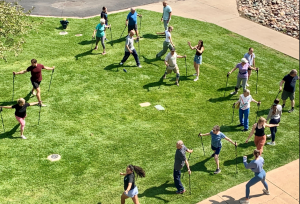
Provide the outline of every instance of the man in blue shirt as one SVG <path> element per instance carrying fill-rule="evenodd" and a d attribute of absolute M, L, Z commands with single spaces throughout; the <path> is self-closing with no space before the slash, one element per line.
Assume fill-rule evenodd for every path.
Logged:
<path fill-rule="evenodd" d="M 128 33 L 132 30 L 134 30 L 136 34 L 137 38 L 139 38 L 137 27 L 137 16 L 142 17 L 142 15 L 138 14 L 137 13 L 134 8 L 131 8 L 131 12 L 127 15 L 126 23 L 125 23 L 127 27 L 128 25 Z"/>

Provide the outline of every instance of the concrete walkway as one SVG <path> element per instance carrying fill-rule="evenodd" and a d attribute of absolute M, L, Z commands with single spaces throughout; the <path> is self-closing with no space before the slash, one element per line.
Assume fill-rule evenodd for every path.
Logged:
<path fill-rule="evenodd" d="M 172 8 L 172 14 L 178 16 L 199 20 L 201 21 L 213 23 L 229 30 L 236 33 L 269 47 L 279 51 L 287 55 L 299 60 L 299 40 L 273 30 L 243 18 L 238 15 L 236 0 L 185 0 L 181 1 L 171 0 L 167 2 Z M 137 7 L 139 8 L 158 12 L 162 12 L 163 7 L 161 2 L 159 3 L 155 3 Z"/>
<path fill-rule="evenodd" d="M 258 183 L 250 188 L 250 200 L 251 204 L 299 204 L 299 159 L 286 165 L 268 172 L 267 173 L 267 182 L 269 187 L 270 195 L 266 195 L 262 193 L 263 186 L 261 182 Z M 209 198 L 197 204 L 239 204 L 239 200 L 245 197 L 245 186 L 247 182 L 245 182 Z"/>

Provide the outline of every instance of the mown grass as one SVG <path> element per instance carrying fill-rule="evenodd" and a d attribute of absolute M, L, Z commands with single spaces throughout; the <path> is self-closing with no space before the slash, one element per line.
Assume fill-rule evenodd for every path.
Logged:
<path fill-rule="evenodd" d="M 162 31 L 163 26 L 159 21 L 161 14 L 142 10 L 143 18 L 141 34 L 145 37 L 140 41 L 142 69 L 136 67 L 132 55 L 123 67 L 117 67 L 124 54 L 124 38 L 118 40 L 124 27 L 126 12 L 109 15 L 114 43 L 107 42 L 107 55 L 101 56 L 102 49 L 91 52 L 91 36 L 94 28 L 99 21 L 99 17 L 88 19 L 69 19 L 68 35 L 63 36 L 59 35 L 59 18 L 31 18 L 35 22 L 45 21 L 36 29 L 27 34 L 24 50 L 18 57 L 9 56 L 7 63 L 1 62 L 0 105 L 12 105 L 12 72 L 26 69 L 30 65 L 30 61 L 33 57 L 46 66 L 56 66 L 50 92 L 47 91 L 52 71 L 43 71 L 42 98 L 47 107 L 42 108 L 40 125 L 37 125 L 39 107 L 28 107 L 25 134 L 29 140 L 19 140 L 19 129 L 12 110 L 5 109 L 2 113 L 7 133 L 0 132 L 0 154 L 1 158 L 0 171 L 1 180 L 0 191 L 0 203 L 118 203 L 123 190 L 123 177 L 118 174 L 129 164 L 139 165 L 145 169 L 147 177 L 137 180 L 139 191 L 140 203 L 195 203 L 251 178 L 252 172 L 243 168 L 242 155 L 250 155 L 254 148 L 253 138 L 248 144 L 243 144 L 249 133 L 243 133 L 236 126 L 238 122 L 237 110 L 231 123 L 232 111 L 231 105 L 239 96 L 228 96 L 235 86 L 237 71 L 230 76 L 226 96 L 223 97 L 226 80 L 226 73 L 236 65 L 250 46 L 255 48 L 256 63 L 259 68 L 258 94 L 255 94 L 256 74 L 252 75 L 249 83 L 253 98 L 263 102 L 257 115 L 265 117 L 278 91 L 279 82 L 291 69 L 298 68 L 298 61 L 262 45 L 212 24 L 173 16 L 171 23 L 174 27 L 173 38 L 178 54 L 187 54 L 188 77 L 185 76 L 185 59 L 178 59 L 181 76 L 180 88 L 174 85 L 175 75 L 171 75 L 161 84 L 159 80 L 165 69 L 163 60 L 156 60 L 154 55 L 161 50 L 164 38 L 156 36 L 155 32 Z M 264 146 L 265 169 L 269 171 L 299 158 L 299 103 L 296 99 L 296 111 L 289 115 L 286 110 L 290 107 L 289 101 L 283 114 L 276 140 L 276 147 Z M 175 149 L 175 142 L 181 138 L 188 148 L 194 149 L 190 162 L 192 172 L 191 179 L 192 194 L 176 195 L 172 175 Z M 203 138 L 206 156 L 203 153 L 200 140 L 197 136 L 199 132 L 209 132 L 215 124 L 221 125 L 221 130 L 230 138 L 240 144 L 238 148 L 238 174 L 235 176 L 235 147 L 224 140 L 220 157 L 221 175 L 212 175 L 215 168 L 215 160 L 208 158 L 211 153 L 209 136 Z M 195 45 L 200 38 L 204 41 L 205 49 L 199 82 L 194 82 L 193 51 L 188 48 L 187 41 Z M 36 99 L 28 96 L 31 86 L 29 74 L 15 76 L 15 98 L 24 97 L 33 103 Z M 50 162 L 45 158 L 52 153 L 59 153 L 63 158 L 57 162 Z M 257 108 L 253 103 L 250 113 L 250 125 L 254 124 Z M 158 104 L 164 106 L 166 111 L 158 111 L 153 107 Z M 151 106 L 142 108 L 138 105 L 143 102 L 150 102 Z M 188 176 L 184 176 L 183 183 L 188 189 Z M 122 72 L 123 68 L 127 69 L 128 73 Z M 79 33 L 84 35 L 80 37 L 75 37 Z M 110 31 L 106 37 L 110 39 Z"/>

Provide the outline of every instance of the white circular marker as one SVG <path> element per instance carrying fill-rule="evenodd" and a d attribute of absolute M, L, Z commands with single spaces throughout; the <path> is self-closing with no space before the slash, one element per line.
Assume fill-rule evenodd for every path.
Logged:
<path fill-rule="evenodd" d="M 82 34 L 78 34 L 74 35 L 76 36 L 79 37 L 77 36 L 82 36 Z"/>
<path fill-rule="evenodd" d="M 53 155 L 49 155 L 47 158 L 48 160 L 53 161 L 57 161 L 61 159 L 61 156 L 58 154 L 51 154 Z"/>
<path fill-rule="evenodd" d="M 65 35 L 69 33 L 65 31 L 58 33 L 61 35 Z"/>

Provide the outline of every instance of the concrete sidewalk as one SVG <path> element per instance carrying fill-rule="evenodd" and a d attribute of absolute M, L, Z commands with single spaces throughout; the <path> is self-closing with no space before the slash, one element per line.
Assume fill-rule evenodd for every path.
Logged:
<path fill-rule="evenodd" d="M 172 14 L 178 16 L 194 19 L 215 24 L 260 43 L 292 57 L 299 60 L 299 40 L 273 30 L 243 18 L 238 15 L 236 0 L 185 0 L 183 1 L 169 0 L 168 3 L 172 8 Z M 163 8 L 161 1 L 160 3 L 155 3 L 137 7 L 143 9 L 159 12 L 162 12 Z M 171 22 L 172 25 L 172 19 Z"/>
<path fill-rule="evenodd" d="M 270 195 L 266 195 L 262 193 L 263 186 L 261 182 L 258 183 L 250 188 L 250 203 L 253 204 L 299 204 L 299 159 L 286 165 L 268 172 L 267 173 L 267 182 L 269 187 Z M 247 182 L 245 182 L 209 198 L 197 204 L 239 204 L 239 200 L 245 197 L 245 187 Z"/>

